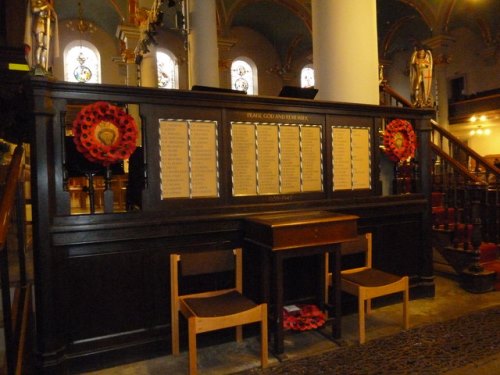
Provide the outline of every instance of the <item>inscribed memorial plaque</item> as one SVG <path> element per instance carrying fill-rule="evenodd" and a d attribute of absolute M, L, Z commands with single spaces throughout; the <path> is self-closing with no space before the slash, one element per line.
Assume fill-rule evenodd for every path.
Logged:
<path fill-rule="evenodd" d="M 280 128 L 280 136 L 279 140 L 280 144 L 279 150 L 280 166 L 280 177 L 281 181 L 280 188 L 280 193 L 297 193 L 301 191 L 300 146 L 300 130 L 299 126 L 282 126 Z"/>
<path fill-rule="evenodd" d="M 193 198 L 200 197 L 218 197 L 218 181 L 217 177 L 218 173 L 217 162 L 217 136 L 216 122 L 212 122 L 190 121 L 190 160 L 191 168 L 190 172 L 191 178 L 191 195 Z"/>
<path fill-rule="evenodd" d="M 350 127 L 332 127 L 332 159 L 333 191 L 340 190 L 371 189 L 371 155 L 370 132 L 370 128 Z"/>
<path fill-rule="evenodd" d="M 365 128 L 353 128 L 351 131 L 351 148 L 352 170 L 353 182 L 352 180 L 353 189 L 371 189 L 370 178 L 370 154 L 369 129 Z"/>
<path fill-rule="evenodd" d="M 256 151 L 255 124 L 241 124 L 231 123 L 231 152 L 232 170 L 233 196 L 256 195 L 257 193 Z"/>
<path fill-rule="evenodd" d="M 166 120 L 160 120 L 160 167 L 161 199 L 182 198 L 218 197 L 218 167 L 217 144 L 217 123 L 212 121 Z"/>
<path fill-rule="evenodd" d="M 351 152 L 351 136 L 349 128 L 332 127 L 332 150 L 333 182 L 333 190 L 344 190 L 352 188 Z"/>
<path fill-rule="evenodd" d="M 160 165 L 161 193 L 162 199 L 171 198 L 188 198 L 190 193 L 189 184 L 189 164 L 188 141 L 188 123 L 185 121 L 160 121 Z"/>
<path fill-rule="evenodd" d="M 278 126 L 274 125 L 267 125 L 259 124 L 257 127 L 257 152 L 258 174 L 258 194 L 279 194 L 279 169 Z"/>
<path fill-rule="evenodd" d="M 322 174 L 322 153 L 321 130 L 321 126 L 301 126 L 301 155 L 302 177 L 302 191 L 304 192 L 323 191 Z"/>

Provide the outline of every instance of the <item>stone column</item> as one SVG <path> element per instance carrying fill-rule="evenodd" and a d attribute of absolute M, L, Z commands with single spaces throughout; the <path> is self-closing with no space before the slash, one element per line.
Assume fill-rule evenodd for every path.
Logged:
<path fill-rule="evenodd" d="M 317 98 L 323 100 L 379 105 L 377 21 L 376 8 L 376 0 L 312 0 L 313 46 L 313 60 L 315 72 L 315 85 L 319 90 Z"/>
<path fill-rule="evenodd" d="M 189 70 L 189 89 L 194 85 L 199 85 L 215 87 L 219 87 L 219 62 L 217 36 L 216 5 L 215 0 L 190 0 L 189 5 L 189 34 L 188 38 L 189 42 L 188 58 Z"/>
<path fill-rule="evenodd" d="M 123 61 L 126 65 L 126 86 L 138 86 L 137 66 L 135 62 L 135 56 L 134 51 L 139 41 L 141 33 L 140 32 L 139 27 L 132 25 L 125 25 L 123 24 L 118 26 L 116 33 L 116 35 L 122 44 L 122 49 L 121 53 Z"/>
<path fill-rule="evenodd" d="M 141 75 L 140 84 L 141 87 L 145 87 L 158 88 L 158 76 L 156 54 L 156 47 L 152 44 L 148 45 L 149 52 L 143 54 L 142 61 L 140 65 L 140 71 Z"/>

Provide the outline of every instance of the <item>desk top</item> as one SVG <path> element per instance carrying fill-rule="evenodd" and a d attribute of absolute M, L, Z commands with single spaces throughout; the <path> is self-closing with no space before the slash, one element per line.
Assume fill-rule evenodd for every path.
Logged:
<path fill-rule="evenodd" d="M 285 250 L 299 247 L 314 246 L 320 246 L 354 240 L 357 235 L 357 222 L 358 216 L 341 214 L 325 211 L 306 211 L 304 212 L 291 212 L 251 216 L 246 219 L 245 230 L 245 238 L 246 240 L 271 249 L 272 250 Z"/>
<path fill-rule="evenodd" d="M 360 217 L 353 215 L 348 215 L 326 211 L 306 211 L 302 212 L 284 212 L 279 213 L 258 215 L 247 217 L 247 221 L 259 223 L 273 227 L 291 226 L 302 225 L 310 223 L 329 222 L 335 221 L 356 220 Z"/>

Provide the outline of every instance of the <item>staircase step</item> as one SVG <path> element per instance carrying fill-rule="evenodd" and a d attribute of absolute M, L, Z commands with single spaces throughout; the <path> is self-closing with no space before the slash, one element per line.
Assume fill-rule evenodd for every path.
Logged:
<path fill-rule="evenodd" d="M 464 268 L 468 267 L 474 260 L 474 255 L 471 243 L 466 251 L 463 248 L 450 246 L 449 241 L 446 245 L 446 232 L 438 232 L 434 231 L 433 241 L 434 253 L 434 258 L 433 262 L 435 270 L 451 274 L 460 274 Z M 500 251 L 498 245 L 494 243 L 482 243 L 479 249 L 480 251 L 480 264 L 489 263 L 500 262 L 499 253 Z"/>
<path fill-rule="evenodd" d="M 483 243 L 482 243 L 479 250 L 480 250 L 480 261 L 481 263 L 486 262 L 497 260 L 499 256 L 499 249 L 497 245 L 497 244 L 489 242 L 485 242 Z"/>
<path fill-rule="evenodd" d="M 500 259 L 496 259 L 496 260 L 489 261 L 481 264 L 485 270 L 492 271 L 496 272 L 496 281 L 494 284 L 495 290 L 500 290 Z"/>

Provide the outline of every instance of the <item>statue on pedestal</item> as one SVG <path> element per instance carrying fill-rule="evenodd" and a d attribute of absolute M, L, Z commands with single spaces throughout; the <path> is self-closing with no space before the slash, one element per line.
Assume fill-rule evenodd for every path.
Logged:
<path fill-rule="evenodd" d="M 53 6 L 53 0 L 30 0 L 28 3 L 24 38 L 26 58 L 35 75 L 50 75 L 49 59 L 51 50 L 51 40 L 54 44 L 52 48 L 55 57 L 59 56 L 57 15 Z"/>
<path fill-rule="evenodd" d="M 433 107 L 432 98 L 432 84 L 433 62 L 431 51 L 420 46 L 416 47 L 411 57 L 410 72 L 411 96 L 412 104 L 416 107 Z"/>

